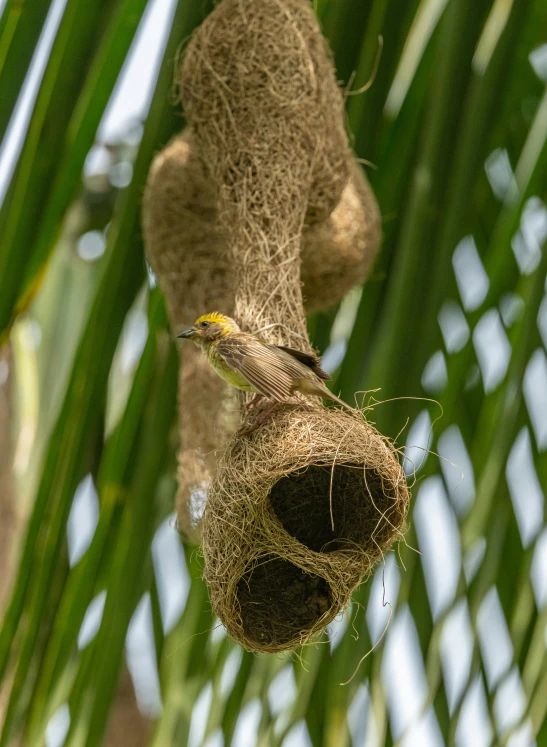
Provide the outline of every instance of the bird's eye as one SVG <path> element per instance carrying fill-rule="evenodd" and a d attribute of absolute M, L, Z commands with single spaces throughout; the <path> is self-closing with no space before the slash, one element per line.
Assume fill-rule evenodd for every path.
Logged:
<path fill-rule="evenodd" d="M 199 324 L 200 328 L 205 328 L 209 326 L 209 322 L 203 321 Z"/>

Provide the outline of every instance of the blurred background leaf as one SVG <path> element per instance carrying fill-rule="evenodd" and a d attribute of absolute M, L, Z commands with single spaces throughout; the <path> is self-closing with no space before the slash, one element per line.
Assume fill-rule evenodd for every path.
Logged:
<path fill-rule="evenodd" d="M 161 294 L 145 264 L 139 215 L 141 197 L 151 159 L 184 124 L 170 94 L 176 50 L 211 9 L 212 3 L 181 0 L 34 0 L 5 0 L 0 5 L 0 197 L 0 528 L 2 625 L 0 631 L 0 744 L 51 745 L 311 745 L 540 745 L 546 742 L 547 690 L 547 532 L 544 509 L 547 480 L 547 207 L 547 4 L 538 0 L 317 0 L 313 4 L 333 51 L 341 84 L 354 94 L 370 80 L 381 49 L 376 77 L 366 92 L 346 97 L 354 152 L 364 161 L 383 215 L 384 246 L 369 281 L 332 310 L 309 317 L 312 341 L 334 361 L 335 385 L 345 398 L 380 388 L 372 417 L 385 434 L 396 438 L 414 494 L 407 540 L 357 592 L 350 608 L 331 625 L 318 645 L 284 657 L 251 656 L 230 641 L 210 610 L 198 553 L 180 542 L 174 523 L 177 362 Z"/>

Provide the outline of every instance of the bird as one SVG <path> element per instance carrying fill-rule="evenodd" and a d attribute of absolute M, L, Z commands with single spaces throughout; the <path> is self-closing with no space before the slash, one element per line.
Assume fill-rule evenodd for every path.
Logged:
<path fill-rule="evenodd" d="M 331 392 L 324 383 L 330 376 L 320 368 L 321 359 L 317 356 L 294 348 L 269 344 L 259 339 L 256 335 L 243 332 L 233 319 L 218 312 L 201 315 L 191 327 L 176 336 L 180 338 L 190 340 L 200 347 L 214 371 L 229 384 L 244 392 L 253 392 L 257 395 L 248 407 L 254 407 L 263 396 L 272 400 L 269 410 L 278 403 L 285 401 L 297 392 L 307 395 L 313 395 L 332 400 L 351 411 L 351 407 Z"/>

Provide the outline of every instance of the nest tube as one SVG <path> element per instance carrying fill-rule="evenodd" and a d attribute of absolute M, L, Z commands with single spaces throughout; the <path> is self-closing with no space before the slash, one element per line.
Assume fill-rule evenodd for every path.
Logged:
<path fill-rule="evenodd" d="M 266 341 L 312 351 L 307 335 L 301 284 L 301 246 L 304 227 L 335 208 L 349 180 L 347 143 L 338 136 L 343 126 L 343 103 L 335 79 L 331 60 L 310 7 L 304 0 L 224 0 L 202 24 L 187 48 L 180 81 L 187 116 L 207 168 L 218 189 L 219 222 L 226 237 L 234 273 L 235 317 L 245 331 L 259 330 Z M 353 591 L 401 533 L 409 499 L 403 472 L 391 445 L 358 413 L 327 408 L 318 400 L 298 396 L 276 408 L 272 417 L 247 436 L 238 432 L 228 441 L 209 491 L 202 523 L 202 546 L 212 607 L 232 637 L 249 650 L 275 652 L 306 643 L 345 607 Z M 324 128 L 325 112 L 335 117 L 333 127 Z"/>

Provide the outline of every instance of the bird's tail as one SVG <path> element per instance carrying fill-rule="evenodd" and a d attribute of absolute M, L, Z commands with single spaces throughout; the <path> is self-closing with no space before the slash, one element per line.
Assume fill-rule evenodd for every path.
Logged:
<path fill-rule="evenodd" d="M 350 412 L 354 413 L 354 409 L 328 389 L 321 381 L 314 382 L 307 378 L 303 378 L 295 381 L 293 385 L 293 390 L 308 394 L 313 394 L 321 397 L 325 399 L 329 399 L 337 403 Z"/>
<path fill-rule="evenodd" d="M 354 413 L 354 408 L 353 408 L 340 398 L 335 395 L 334 395 L 326 386 L 322 396 L 331 400 L 337 403 L 350 412 Z"/>

